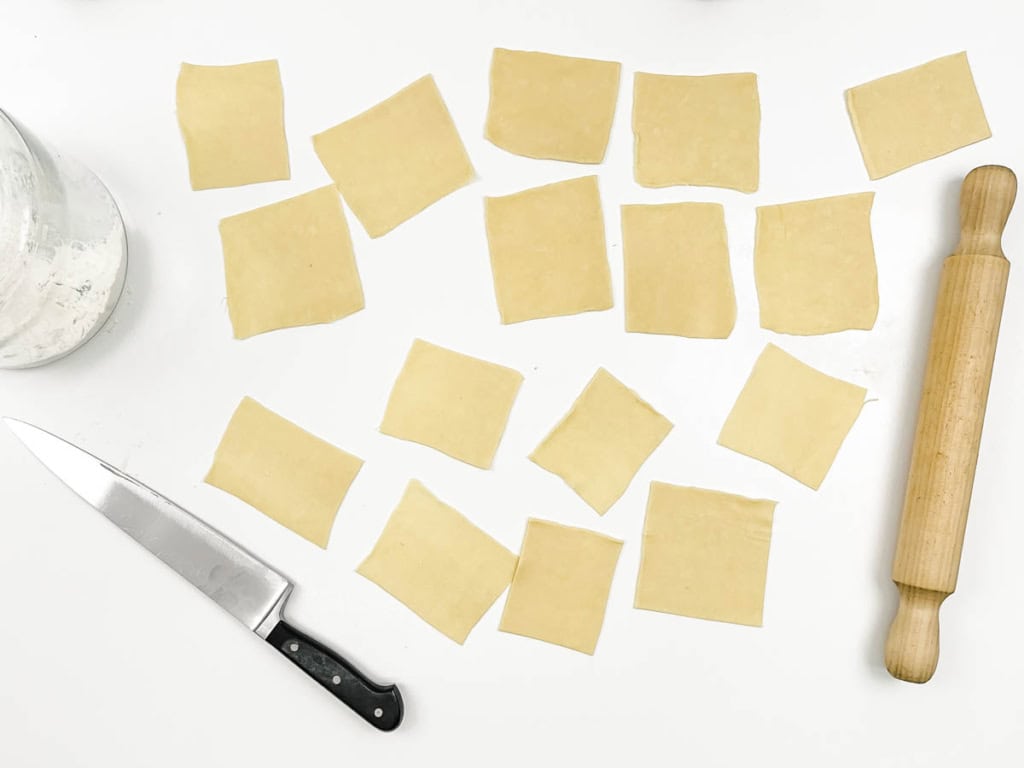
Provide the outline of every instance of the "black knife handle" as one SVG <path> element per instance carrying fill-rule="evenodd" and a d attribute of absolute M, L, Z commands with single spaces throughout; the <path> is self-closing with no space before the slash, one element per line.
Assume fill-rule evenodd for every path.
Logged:
<path fill-rule="evenodd" d="M 399 689 L 395 685 L 382 686 L 371 681 L 341 656 L 284 622 L 280 621 L 268 635 L 267 641 L 309 676 L 372 725 L 383 731 L 392 731 L 401 723 L 403 716 L 403 702 Z"/>

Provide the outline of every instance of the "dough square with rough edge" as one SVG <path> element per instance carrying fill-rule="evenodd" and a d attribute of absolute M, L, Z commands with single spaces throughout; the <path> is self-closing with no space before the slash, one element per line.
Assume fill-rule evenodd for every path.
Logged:
<path fill-rule="evenodd" d="M 498 629 L 502 631 L 525 636 L 593 655 L 601 631 L 612 580 L 622 545 L 622 541 L 591 531 L 531 518 L 528 522 L 518 562 Z"/>
<path fill-rule="evenodd" d="M 563 479 L 585 502 L 602 515 L 620 498 L 641 466 L 670 432 L 673 424 L 603 368 L 598 370 L 566 415 L 529 457 L 535 463 Z"/>
<path fill-rule="evenodd" d="M 759 357 L 720 433 L 718 444 L 771 465 L 809 487 L 817 489 L 824 479 L 836 456 L 842 443 L 861 411 L 866 393 L 864 388 L 824 374 L 796 359 L 774 345 L 768 344 Z"/>
<path fill-rule="evenodd" d="M 275 329 L 330 322 L 364 309 L 364 295 L 341 202 L 333 187 L 323 187 L 307 193 L 220 220 L 220 229 L 225 267 L 228 311 L 236 338 L 245 338 Z"/>
<path fill-rule="evenodd" d="M 485 469 L 490 468 L 523 377 L 518 371 L 459 353 L 416 339 L 413 344 L 391 393 L 380 429 L 382 433 L 428 446 L 469 464 Z"/>
<path fill-rule="evenodd" d="M 228 66 L 181 65 L 176 89 L 177 117 L 186 147 L 191 187 L 195 190 L 230 187 L 291 178 L 283 115 L 283 94 L 278 61 L 269 60 Z"/>
<path fill-rule="evenodd" d="M 385 234 L 439 200 L 474 180 L 475 171 L 449 112 L 432 76 L 426 75 L 372 108 L 313 137 L 315 151 L 347 203 L 370 236 L 375 238 Z"/>
<path fill-rule="evenodd" d="M 510 152 L 528 157 L 586 163 L 600 163 L 604 158 L 615 111 L 622 65 L 616 62 L 556 55 L 547 53 L 496 48 L 493 53 L 490 74 L 490 97 L 485 132 L 486 139 Z"/>
<path fill-rule="evenodd" d="M 326 548 L 338 509 L 363 464 L 362 460 L 309 433 L 246 396 L 241 402 L 230 420 L 205 481 L 241 499 L 277 522 L 322 548 Z"/>
<path fill-rule="evenodd" d="M 597 176 L 587 176 L 530 189 L 506 196 L 485 198 L 486 227 L 495 291 L 502 323 L 508 324 L 534 319 L 568 315 L 611 308 L 613 304 L 610 271 L 607 257 L 604 222 Z"/>
<path fill-rule="evenodd" d="M 878 282 L 870 219 L 874 193 L 867 192 L 757 208 L 754 266 L 760 312 L 760 326 L 780 333 L 801 335 L 822 334 L 852 329 L 872 329 L 878 310 Z"/>
<path fill-rule="evenodd" d="M 409 484 L 399 504 L 392 513 L 372 551 L 358 567 L 357 572 L 382 588 L 439 631 L 459 644 L 464 643 L 470 632 L 511 581 L 517 560 L 517 556 L 476 526 L 458 511 L 437 499 L 418 481 L 413 480 Z"/>
<path fill-rule="evenodd" d="M 626 331 L 631 332 L 678 335 L 686 337 L 724 339 L 730 335 L 736 321 L 736 303 L 730 266 L 723 207 L 716 203 L 674 203 L 654 205 L 623 205 L 621 209 L 625 287 Z"/>
<path fill-rule="evenodd" d="M 736 73 L 700 76 L 663 75 L 638 72 L 634 77 L 633 126 L 634 138 L 634 171 L 636 182 L 645 187 L 692 185 L 730 188 L 745 192 L 756 192 L 759 182 L 759 153 L 760 109 L 756 74 Z"/>
<path fill-rule="evenodd" d="M 652 482 L 645 516 L 641 559 L 634 604 L 637 608 L 703 619 L 761 627 L 773 516 L 776 502 L 749 498 L 710 490 Z"/>
<path fill-rule="evenodd" d="M 975 84 L 966 53 L 960 52 L 848 89 L 845 94 L 847 107 L 869 177 L 877 179 L 990 137 L 991 133 Z"/>

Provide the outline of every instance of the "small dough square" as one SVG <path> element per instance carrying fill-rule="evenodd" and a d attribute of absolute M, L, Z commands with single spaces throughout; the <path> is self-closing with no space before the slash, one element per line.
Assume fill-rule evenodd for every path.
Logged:
<path fill-rule="evenodd" d="M 362 460 L 309 433 L 246 396 L 241 402 L 228 425 L 205 481 L 243 500 L 277 522 L 322 548 L 326 548 L 337 511 L 363 464 Z"/>
<path fill-rule="evenodd" d="M 595 532 L 530 518 L 527 525 L 519 560 L 501 619 L 499 630 L 541 640 L 592 655 L 600 635 L 613 576 L 622 545 L 621 541 Z"/>
<path fill-rule="evenodd" d="M 824 479 L 836 456 L 842 443 L 861 411 L 866 393 L 864 388 L 826 375 L 792 357 L 774 345 L 768 344 L 758 359 L 720 433 L 718 444 L 771 465 L 809 487 L 817 489 Z"/>
<path fill-rule="evenodd" d="M 715 491 L 652 482 L 645 519 L 641 560 L 634 605 L 638 608 L 703 619 L 761 627 L 766 579 L 775 501 L 757 500 Z"/>
<path fill-rule="evenodd" d="M 635 73 L 633 112 L 635 179 L 643 187 L 659 187 L 693 185 L 731 188 L 744 192 L 756 192 L 759 182 L 759 153 L 760 109 L 756 74 L 736 73 L 702 76 L 678 76 L 641 73 Z"/>
<path fill-rule="evenodd" d="M 622 65 L 614 62 L 497 48 L 493 52 L 490 75 L 490 98 L 485 133 L 486 138 L 496 145 L 510 152 L 528 157 L 586 163 L 600 163 L 604 158 L 615 111 Z"/>
<path fill-rule="evenodd" d="M 514 554 L 472 523 L 456 510 L 437 499 L 420 482 L 410 482 L 398 507 L 394 510 L 373 550 L 359 566 L 357 572 L 382 588 L 435 628 L 459 644 L 463 644 L 471 631 L 511 581 L 518 560 Z"/>
<path fill-rule="evenodd" d="M 479 468 L 490 469 L 523 377 L 518 371 L 455 352 L 418 339 L 414 343 L 392 390 L 380 431 L 385 434 L 425 445 Z"/>
<path fill-rule="evenodd" d="M 823 334 L 852 329 L 870 330 L 874 325 L 878 310 L 878 282 L 870 219 L 874 193 L 868 192 L 757 208 L 754 266 L 760 310 L 760 326 L 781 333 L 800 335 Z"/>
<path fill-rule="evenodd" d="M 686 337 L 724 339 L 730 335 L 736 320 L 736 302 L 730 266 L 723 206 L 716 203 L 675 203 L 656 205 L 624 205 L 621 209 L 625 283 L 626 331 L 631 332 L 677 335 Z"/>
<path fill-rule="evenodd" d="M 606 251 L 605 230 L 597 177 L 588 176 L 530 189 L 506 196 L 485 198 L 486 227 L 496 296 L 502 323 L 508 324 L 534 319 L 568 315 L 611 308 L 613 304 L 610 273 Z"/>
<path fill-rule="evenodd" d="M 370 109 L 313 137 L 315 151 L 344 198 L 369 235 L 375 238 L 385 234 L 444 197 L 474 180 L 475 172 L 455 125 L 432 76 L 427 75 Z"/>
<path fill-rule="evenodd" d="M 898 171 L 990 137 L 991 133 L 974 81 L 966 53 L 960 52 L 846 90 L 846 103 L 870 179 L 882 178 Z"/>
<path fill-rule="evenodd" d="M 545 469 L 562 478 L 585 502 L 602 516 L 620 498 L 639 469 L 672 429 L 672 423 L 601 367 L 597 372 L 564 418 L 532 453 L 530 459 Z"/>
<path fill-rule="evenodd" d="M 334 187 L 324 187 L 313 191 L 221 220 L 220 229 L 225 265 L 228 309 L 235 337 L 241 339 L 275 329 L 330 322 L 364 309 L 364 298 L 347 224 L 339 197 Z"/>
<path fill-rule="evenodd" d="M 188 157 L 191 188 L 195 190 L 230 187 L 291 178 L 283 115 L 283 92 L 277 60 L 270 60 L 228 66 L 207 66 L 182 63 L 177 83 L 177 114 Z"/>

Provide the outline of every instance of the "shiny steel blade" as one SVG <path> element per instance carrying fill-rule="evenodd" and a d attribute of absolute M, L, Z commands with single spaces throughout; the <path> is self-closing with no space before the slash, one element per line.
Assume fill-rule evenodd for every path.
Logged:
<path fill-rule="evenodd" d="M 292 587 L 287 579 L 228 538 L 161 495 L 81 449 L 33 425 L 5 417 L 4 422 L 44 465 L 69 487 L 126 533 L 252 630 L 264 636 L 271 630 Z"/>

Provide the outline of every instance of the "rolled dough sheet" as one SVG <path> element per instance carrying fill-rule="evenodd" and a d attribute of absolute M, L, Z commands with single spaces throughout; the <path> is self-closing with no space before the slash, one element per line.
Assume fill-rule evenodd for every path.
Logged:
<path fill-rule="evenodd" d="M 624 205 L 621 210 L 625 279 L 626 331 L 701 338 L 727 338 L 735 325 L 736 304 L 730 268 L 723 207 L 715 203 L 677 203 L 657 205 Z"/>
<path fill-rule="evenodd" d="M 385 434 L 429 446 L 466 463 L 485 469 L 490 468 L 523 377 L 518 371 L 455 352 L 417 339 L 413 345 L 391 393 L 380 431 Z"/>
<path fill-rule="evenodd" d="M 325 187 L 220 221 L 220 230 L 225 264 L 228 310 L 236 338 L 245 338 L 274 329 L 329 322 L 349 315 L 364 308 L 364 296 L 340 199 L 333 187 Z"/>
<path fill-rule="evenodd" d="M 663 187 L 677 185 L 695 185 L 730 188 L 745 192 L 756 192 L 759 182 L 759 149 L 760 109 L 756 74 L 736 73 L 702 76 L 681 76 L 635 73 L 633 112 L 635 179 L 643 187 Z"/>
<path fill-rule="evenodd" d="M 246 397 L 237 408 L 217 449 L 213 464 L 204 481 L 241 499 L 279 523 L 322 548 L 326 548 L 337 511 L 363 464 L 362 460 L 337 448 Z"/>
<path fill-rule="evenodd" d="M 859 415 L 866 395 L 865 389 L 822 373 L 794 358 L 772 344 L 768 344 L 758 359 L 720 433 L 718 444 L 771 465 L 815 490 L 820 486 L 833 462 L 843 441 Z"/>
<path fill-rule="evenodd" d="M 850 329 L 872 329 L 878 310 L 877 274 L 870 219 L 874 193 L 868 192 L 757 208 L 757 217 L 754 264 L 762 327 L 782 333 L 804 335 L 830 333 Z"/>
<path fill-rule="evenodd" d="M 475 172 L 455 125 L 432 76 L 423 77 L 374 107 L 313 137 L 315 151 L 344 198 L 371 237 L 381 236 L 449 194 L 473 181 Z"/>
<path fill-rule="evenodd" d="M 846 91 L 846 103 L 870 179 L 877 179 L 990 137 L 991 133 L 973 78 L 966 53 L 962 52 L 934 60 L 925 64 L 857 86 Z"/>
<path fill-rule="evenodd" d="M 428 623 L 459 644 L 464 643 L 469 633 L 511 581 L 517 560 L 516 556 L 454 509 L 437 499 L 420 482 L 410 482 L 401 501 L 390 517 L 380 537 L 369 556 L 359 565 L 357 572 L 384 589 Z"/>
<path fill-rule="evenodd" d="M 283 93 L 277 60 L 269 60 L 228 66 L 205 66 L 182 63 L 177 83 L 177 113 L 187 152 L 192 190 L 229 187 L 290 178 L 290 172 L 283 113 Z"/>
<path fill-rule="evenodd" d="M 600 368 L 563 419 L 529 457 L 532 461 L 563 479 L 585 502 L 602 515 L 622 496 L 638 470 L 672 429 L 673 424 L 605 370 Z"/>
<path fill-rule="evenodd" d="M 501 619 L 500 630 L 541 640 L 593 655 L 601 631 L 613 575 L 622 545 L 621 541 L 595 532 L 530 518 L 527 525 L 520 556 Z"/>
<path fill-rule="evenodd" d="M 589 176 L 530 189 L 506 196 L 485 198 L 486 227 L 496 296 L 502 322 L 508 324 L 527 320 L 609 309 L 613 304 L 601 201 L 596 176 Z"/>
<path fill-rule="evenodd" d="M 490 75 L 490 98 L 485 133 L 487 139 L 507 151 L 529 157 L 587 163 L 600 163 L 604 158 L 614 115 L 620 80 L 621 63 L 498 48 L 493 51 Z"/>
<path fill-rule="evenodd" d="M 634 607 L 691 617 L 761 627 L 773 515 L 776 502 L 752 499 L 716 491 L 652 482 L 645 519 L 640 567 Z"/>

